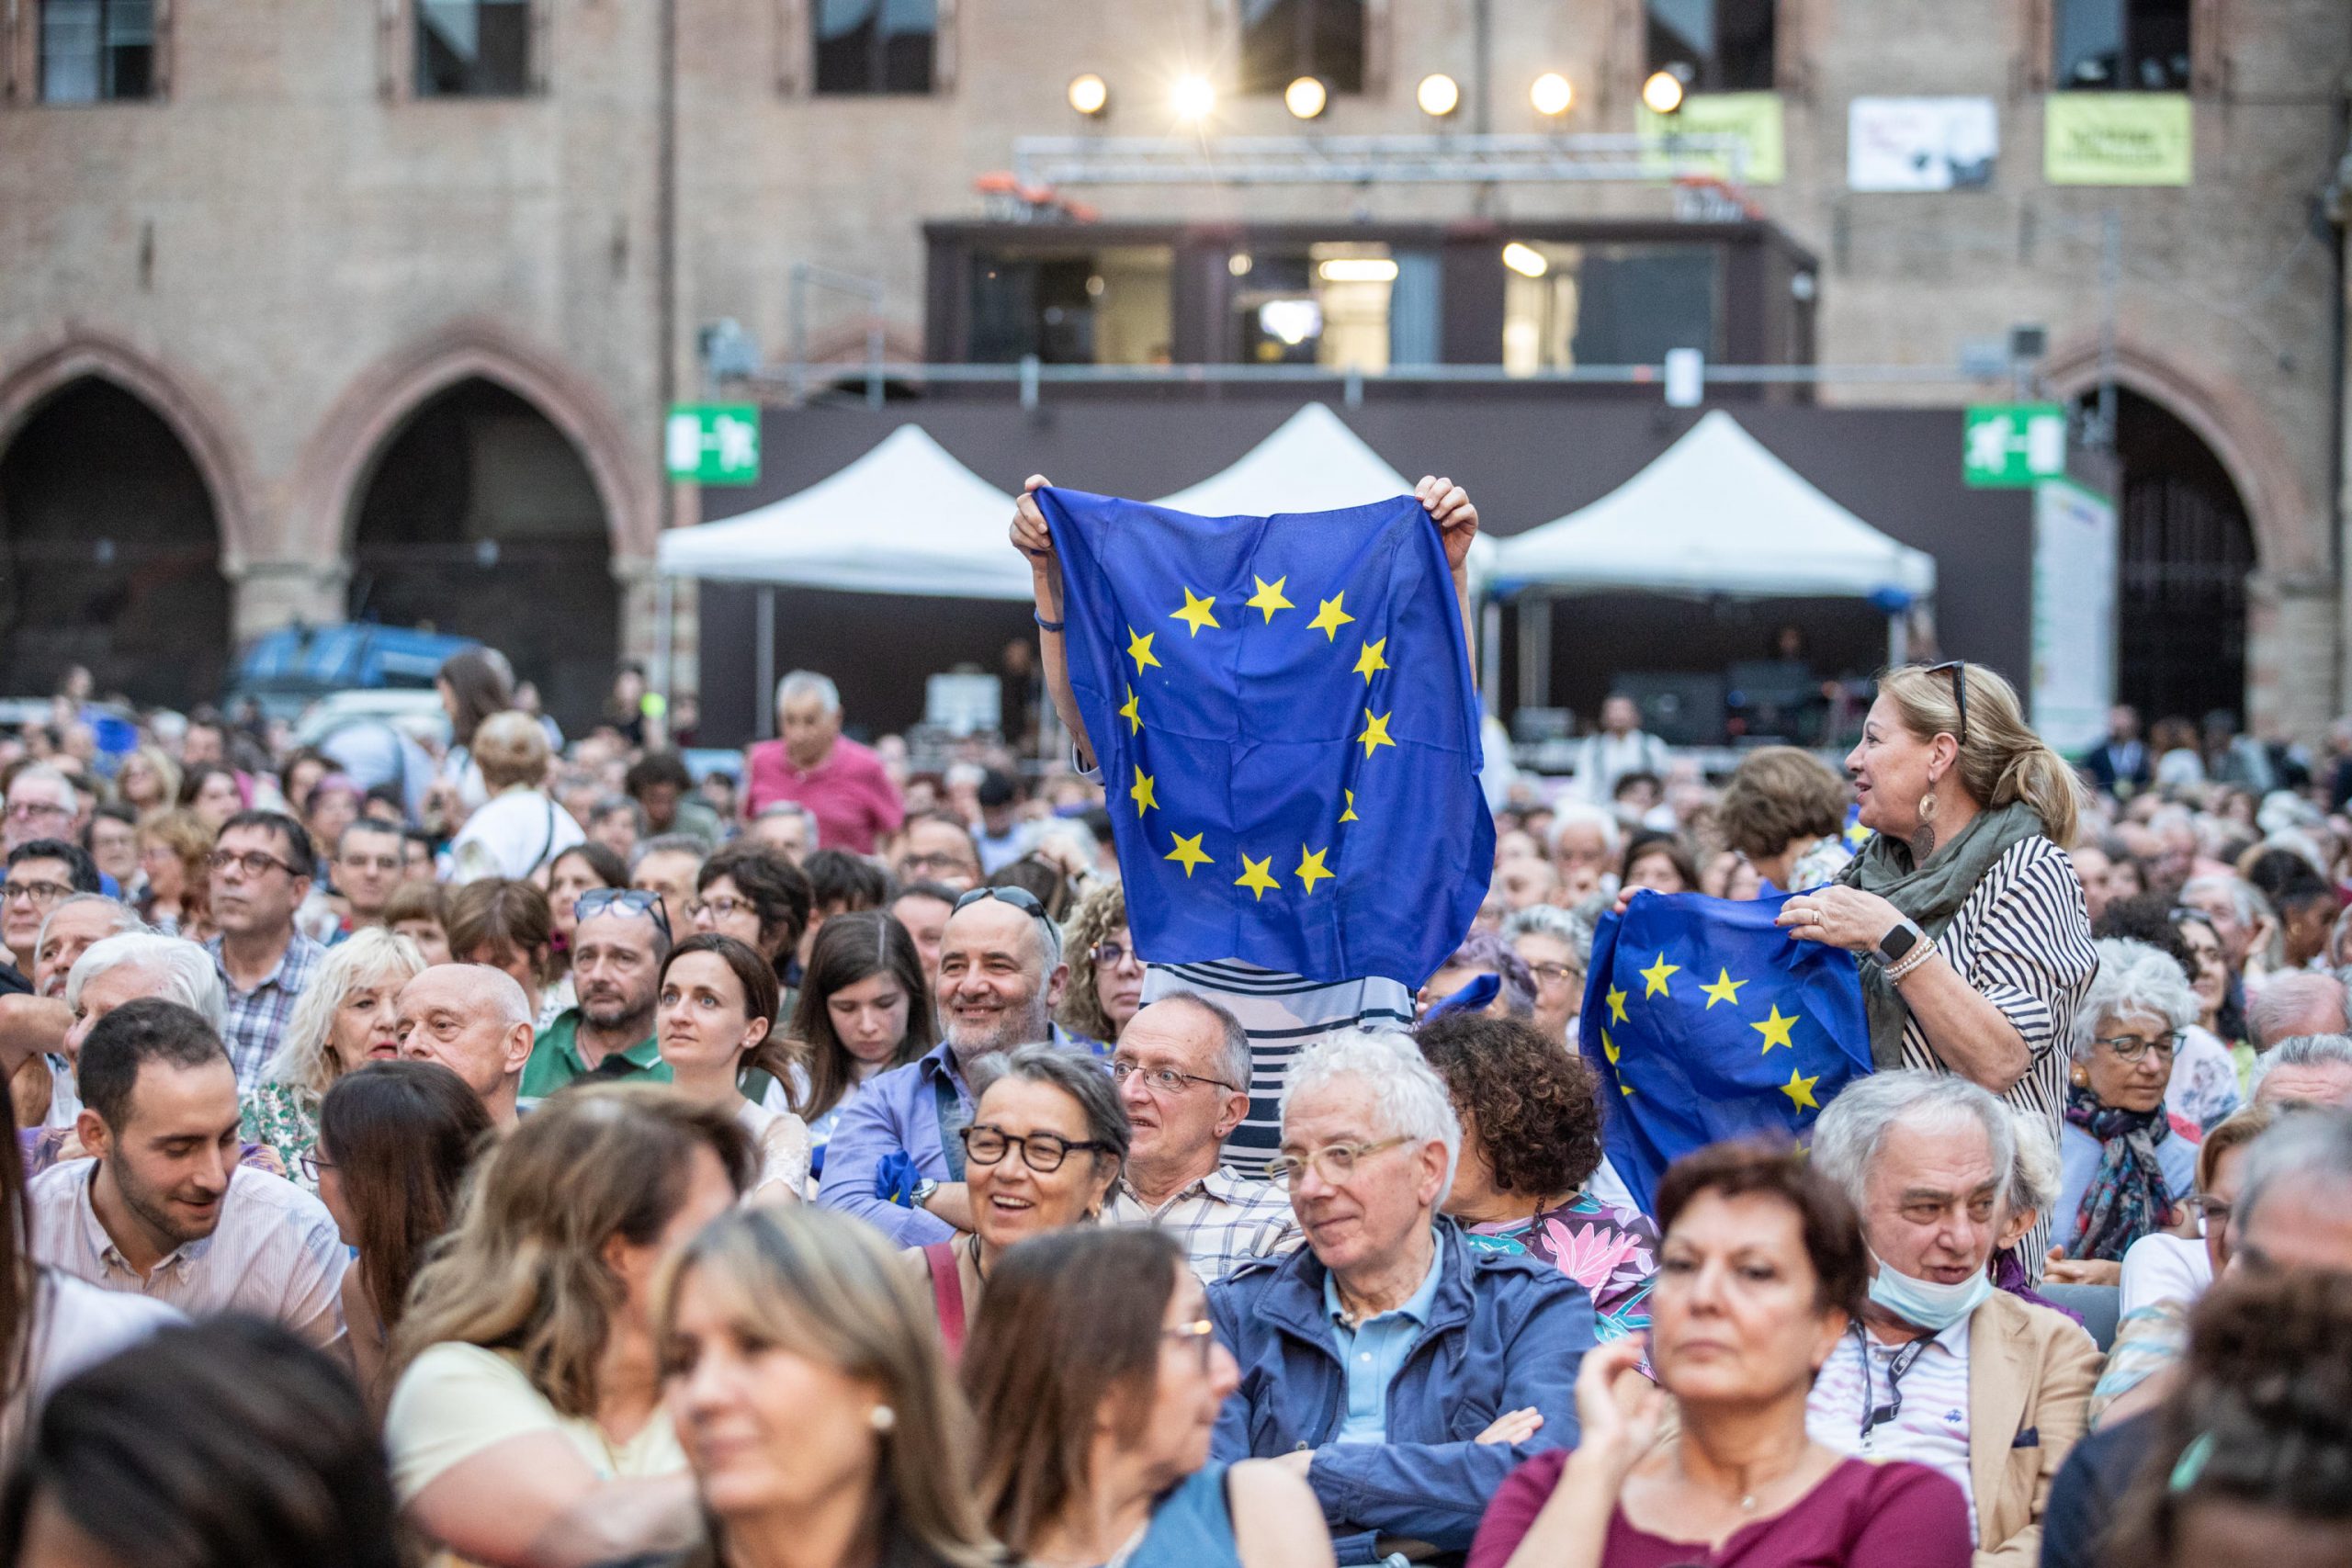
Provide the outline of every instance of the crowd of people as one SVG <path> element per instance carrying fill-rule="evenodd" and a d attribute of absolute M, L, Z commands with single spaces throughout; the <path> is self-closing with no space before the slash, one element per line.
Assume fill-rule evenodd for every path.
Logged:
<path fill-rule="evenodd" d="M 1078 750 L 1035 772 L 978 742 L 935 773 L 848 738 L 833 682 L 797 671 L 776 691 L 778 736 L 715 772 L 678 752 L 633 671 L 608 722 L 567 742 L 485 648 L 445 666 L 446 749 L 373 725 L 298 749 L 269 725 L 153 713 L 128 750 L 101 752 L 73 713 L 0 745 L 0 1051 L 21 1159 L 0 1163 L 0 1556 L 43 1565 L 871 1565 L 1785 1564 L 2300 1565 L 2352 1555 L 2352 833 L 2331 774 L 2147 756 L 2128 712 L 2090 759 L 2059 759 L 1996 671 L 1959 662 L 1888 671 L 1842 770 L 1800 749 L 1758 748 L 1711 782 L 1614 704 L 1576 780 L 1499 784 L 1491 893 L 1471 932 L 1418 994 L 1384 976 L 1307 981 L 1250 960 L 1155 964 L 1139 950 L 1062 650 L 1058 568 L 1041 513 L 1025 498 L 1011 532 L 1036 574 L 1041 674 Z M 1775 897 L 1785 931 L 1856 955 L 1875 1068 L 1826 1104 L 1803 1153 L 1754 1141 L 1705 1146 L 1668 1167 L 1645 1209 L 1604 1154 L 1612 1110 L 1578 1048 L 1596 927 L 1640 896 Z M 1420 488 L 1458 573 L 1477 520 L 1457 487 Z"/>

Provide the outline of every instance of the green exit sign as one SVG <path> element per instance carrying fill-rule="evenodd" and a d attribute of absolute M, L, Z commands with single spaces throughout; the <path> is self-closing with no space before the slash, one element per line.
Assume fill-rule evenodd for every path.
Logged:
<path fill-rule="evenodd" d="M 2065 470 L 2067 418 L 2064 406 L 2049 403 L 1970 405 L 1965 411 L 1963 444 L 1963 478 L 1970 486 L 2027 488 L 2044 479 L 2062 477 Z"/>
<path fill-rule="evenodd" d="M 760 469 L 760 410 L 755 404 L 680 405 L 672 408 L 666 422 L 664 445 L 667 472 L 672 479 L 713 485 L 750 485 L 758 479 Z"/>

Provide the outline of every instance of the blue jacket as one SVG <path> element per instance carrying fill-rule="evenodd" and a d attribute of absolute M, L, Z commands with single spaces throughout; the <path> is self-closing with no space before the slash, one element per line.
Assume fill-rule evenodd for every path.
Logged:
<path fill-rule="evenodd" d="M 1374 1562 L 1376 1536 L 1412 1538 L 1454 1552 L 1467 1549 L 1488 1503 L 1506 1475 L 1536 1451 L 1575 1445 L 1578 1432 L 1573 1392 L 1582 1354 L 1595 1344 L 1594 1311 L 1588 1292 L 1555 1266 L 1531 1257 L 1480 1253 L 1468 1247 L 1452 1221 L 1440 1220 L 1440 1283 L 1430 1319 L 1388 1390 L 1386 1443 L 1332 1444 L 1346 1412 L 1345 1377 L 1324 1303 L 1325 1269 L 1308 1247 L 1248 1266 L 1208 1288 L 1210 1311 L 1217 1334 L 1239 1362 L 1240 1382 L 1219 1414 L 1211 1456 L 1222 1462 L 1315 1450 L 1309 1480 L 1333 1531 L 1340 1564 Z M 1524 1445 L 1476 1444 L 1474 1438 L 1503 1412 L 1532 1406 L 1543 1414 L 1544 1427 Z"/>

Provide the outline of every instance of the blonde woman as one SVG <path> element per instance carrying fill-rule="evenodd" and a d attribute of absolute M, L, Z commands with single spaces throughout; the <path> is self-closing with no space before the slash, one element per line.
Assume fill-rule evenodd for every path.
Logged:
<path fill-rule="evenodd" d="M 181 773 L 177 765 L 163 749 L 152 743 L 141 746 L 125 757 L 118 771 L 115 781 L 118 798 L 136 812 L 141 822 L 173 807 L 180 788 Z"/>
<path fill-rule="evenodd" d="M 705 1230 L 681 1255 L 662 1295 L 660 1342 L 667 1409 L 694 1473 L 708 1536 L 682 1555 L 656 1560 L 665 1568 L 747 1568 L 748 1564 L 787 1562 L 811 1568 L 980 1568 L 1005 1561 L 989 1540 L 967 1483 L 972 1445 L 966 1408 L 950 1378 L 925 1300 L 877 1234 L 837 1213 L 805 1207 L 742 1210 Z"/>
<path fill-rule="evenodd" d="M 214 934 L 209 917 L 208 858 L 213 847 L 215 834 L 190 811 L 173 808 L 145 820 L 139 831 L 140 867 L 146 880 L 137 906 L 141 917 L 164 933 L 202 942 Z"/>
<path fill-rule="evenodd" d="M 751 1142 L 737 1121 L 662 1086 L 627 1084 L 580 1086 L 550 1098 L 478 1161 L 455 1226 L 415 1278 L 393 1342 L 384 1439 L 407 1520 L 457 1560 L 485 1565 L 590 1563 L 684 1545 L 696 1528 L 695 1489 L 662 1398 L 652 1314 L 659 1263 L 737 1201 L 753 1174 Z"/>
<path fill-rule="evenodd" d="M 294 1005 L 277 1051 L 242 1109 L 243 1136 L 277 1153 L 289 1177 L 315 1195 L 320 1183 L 314 1163 L 321 1100 L 338 1079 L 369 1062 L 393 1059 L 400 1054 L 394 1030 L 399 989 L 426 966 L 422 953 L 412 940 L 382 928 L 366 928 L 327 951 L 316 973 Z"/>

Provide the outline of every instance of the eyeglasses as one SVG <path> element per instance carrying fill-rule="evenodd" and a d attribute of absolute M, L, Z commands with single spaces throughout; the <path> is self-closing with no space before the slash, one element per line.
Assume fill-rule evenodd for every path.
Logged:
<path fill-rule="evenodd" d="M 1530 964 L 1530 970 L 1539 983 L 1544 985 L 1558 985 L 1582 976 L 1584 971 L 1575 966 L 1564 964 L 1551 963 Z"/>
<path fill-rule="evenodd" d="M 1336 1144 L 1302 1155 L 1281 1154 L 1268 1160 L 1264 1168 L 1267 1180 L 1295 1188 L 1311 1168 L 1330 1186 L 1343 1185 L 1352 1177 L 1359 1164 L 1368 1156 L 1411 1142 L 1410 1138 L 1400 1136 L 1378 1142 Z"/>
<path fill-rule="evenodd" d="M 1132 1077 L 1140 1074 L 1148 1087 L 1163 1093 L 1180 1093 L 1186 1083 L 1201 1083 L 1233 1091 L 1237 1087 L 1223 1080 L 1184 1073 L 1171 1068 L 1148 1068 L 1131 1060 L 1116 1059 L 1111 1065 L 1110 1071 L 1115 1082 L 1123 1086 Z"/>
<path fill-rule="evenodd" d="M 1051 1134 L 1012 1134 L 989 1123 L 976 1123 L 962 1130 L 961 1137 L 968 1162 L 989 1166 L 999 1164 L 1012 1146 L 1019 1145 L 1023 1161 L 1034 1173 L 1049 1174 L 1059 1169 L 1072 1151 L 1104 1151 L 1111 1146 L 1098 1140 L 1071 1141 Z"/>
<path fill-rule="evenodd" d="M 74 813 L 72 807 L 53 803 L 37 802 L 17 802 L 6 805 L 6 817 L 17 820 L 71 818 Z"/>
<path fill-rule="evenodd" d="M 2185 1032 L 2177 1031 L 2146 1042 L 2130 1035 L 2094 1039 L 2093 1044 L 2106 1047 L 2120 1061 L 2128 1065 L 2136 1065 L 2152 1051 L 2163 1061 L 2171 1061 L 2185 1038 Z"/>
<path fill-rule="evenodd" d="M 298 1159 L 298 1166 L 306 1182 L 314 1190 L 320 1183 L 320 1172 L 336 1168 L 335 1162 L 322 1156 L 314 1150 L 302 1153 Z"/>
<path fill-rule="evenodd" d="M 10 882 L 0 886 L 0 902 L 13 903 L 22 900 L 39 908 L 47 908 L 62 901 L 74 891 L 70 886 L 50 881 Z"/>
<path fill-rule="evenodd" d="M 757 914 L 756 907 L 748 899 L 728 897 L 707 899 L 697 899 L 685 906 L 686 913 L 692 918 L 699 919 L 707 914 L 714 920 L 725 920 L 731 918 L 739 909 Z"/>
<path fill-rule="evenodd" d="M 1925 671 L 1928 675 L 1945 674 L 1950 676 L 1959 716 L 1958 732 L 1955 738 L 1957 745 L 1964 748 L 1967 737 L 1968 723 L 1965 674 L 1966 665 L 1964 660 L 1951 660 L 1926 667 Z"/>
<path fill-rule="evenodd" d="M 220 872 L 235 866 L 248 877 L 260 878 L 272 869 L 284 871 L 290 876 L 303 875 L 290 863 L 259 851 L 235 852 L 216 850 L 206 857 L 206 863 L 213 872 Z"/>
<path fill-rule="evenodd" d="M 1106 969 L 1116 968 L 1132 956 L 1139 964 L 1143 961 L 1138 951 L 1117 942 L 1107 942 L 1099 944 L 1091 950 L 1091 955 L 1097 967 Z"/>
<path fill-rule="evenodd" d="M 1189 1343 L 1196 1348 L 1201 1373 L 1206 1374 L 1210 1371 L 1216 1340 L 1213 1321 L 1203 1318 L 1161 1330 L 1162 1337 L 1182 1344 Z"/>
<path fill-rule="evenodd" d="M 645 889 L 598 887 L 583 891 L 576 897 L 573 907 L 575 922 L 582 921 L 610 909 L 617 909 L 625 915 L 649 915 L 665 937 L 671 935 L 671 929 L 660 894 Z"/>
<path fill-rule="evenodd" d="M 921 877 L 907 877 L 906 874 L 936 870 L 945 871 L 969 867 L 970 862 L 951 852 L 910 852 L 900 857 L 899 863 L 903 880 L 917 880 Z"/>

